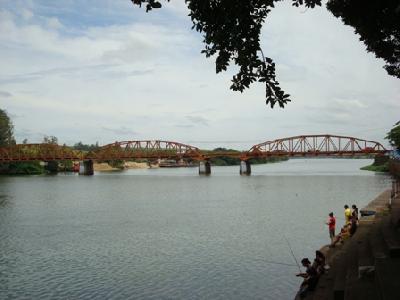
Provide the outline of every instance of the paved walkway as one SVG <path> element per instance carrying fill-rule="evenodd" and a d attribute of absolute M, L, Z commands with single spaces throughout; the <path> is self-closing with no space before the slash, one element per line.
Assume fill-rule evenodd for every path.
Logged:
<path fill-rule="evenodd" d="M 325 300 L 352 299 L 375 300 L 400 299 L 400 222 L 400 193 L 391 201 L 391 190 L 386 190 L 361 210 L 371 210 L 377 213 L 373 216 L 360 217 L 360 224 L 355 235 L 344 243 L 333 248 L 326 246 L 320 250 L 326 254 L 328 264 L 332 267 L 320 279 L 316 290 L 308 295 L 305 299 Z"/>

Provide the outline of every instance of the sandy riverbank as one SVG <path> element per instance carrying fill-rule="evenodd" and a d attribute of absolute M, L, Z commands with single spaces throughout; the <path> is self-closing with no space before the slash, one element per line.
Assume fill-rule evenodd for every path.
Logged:
<path fill-rule="evenodd" d="M 145 169 L 149 168 L 149 164 L 147 163 L 143 163 L 145 162 L 141 163 L 128 161 L 124 163 L 124 167 L 127 169 Z"/>
<path fill-rule="evenodd" d="M 104 172 L 111 171 L 116 171 L 121 170 L 121 169 L 110 166 L 108 163 L 94 163 L 93 165 L 94 171 Z M 125 162 L 124 164 L 124 168 L 127 169 L 144 169 L 149 168 L 148 164 L 147 163 L 129 162 Z"/>

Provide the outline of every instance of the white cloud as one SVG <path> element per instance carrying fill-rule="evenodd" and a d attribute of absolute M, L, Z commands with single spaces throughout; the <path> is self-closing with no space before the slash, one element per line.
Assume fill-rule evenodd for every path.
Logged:
<path fill-rule="evenodd" d="M 227 146 L 245 149 L 256 143 L 297 134 L 324 133 L 351 135 L 382 141 L 385 134 L 398 119 L 400 89 L 398 80 L 388 76 L 382 68 L 383 63 L 367 52 L 354 33 L 323 9 L 309 10 L 305 13 L 300 13 L 286 3 L 279 4 L 268 17 L 262 39 L 264 52 L 277 62 L 278 77 L 283 88 L 292 95 L 293 101 L 284 110 L 277 108 L 273 110 L 264 105 L 264 86 L 258 83 L 242 94 L 229 91 L 232 68 L 226 73 L 216 75 L 214 63 L 199 53 L 202 47 L 200 34 L 189 32 L 190 23 L 184 3 L 171 2 L 158 12 L 146 14 L 142 10 L 143 18 L 135 19 L 124 11 L 113 11 L 114 16 L 128 16 L 123 24 L 116 18 L 114 22 L 73 27 L 69 18 L 36 12 L 33 4 L 17 15 L 6 10 L 0 11 L 0 89 L 1 105 L 11 113 L 25 116 L 14 120 L 18 141 L 29 135 L 29 139 L 42 139 L 43 134 L 58 136 L 60 142 L 109 143 L 120 137 L 126 139 L 171 139 L 177 141 L 211 141 L 210 147 L 216 147 L 218 142 L 238 142 Z M 169 22 L 159 17 L 164 13 L 169 17 Z M 116 8 L 124 8 L 126 4 L 117 4 Z M 101 13 L 99 7 L 99 14 L 109 16 L 108 12 Z M 90 16 L 82 14 L 82 21 Z"/>
<path fill-rule="evenodd" d="M 12 94 L 6 91 L 0 91 L 0 97 L 5 97 L 3 98 L 8 97 L 12 97 Z"/>
<path fill-rule="evenodd" d="M 195 124 L 203 125 L 204 126 L 208 126 L 208 120 L 205 118 L 201 116 L 187 116 L 186 118 L 191 122 Z"/>
<path fill-rule="evenodd" d="M 55 17 L 51 17 L 47 19 L 47 27 L 50 29 L 58 30 L 63 28 L 63 26 L 60 21 L 56 18 Z"/>
<path fill-rule="evenodd" d="M 33 15 L 34 16 L 33 12 L 25 8 L 23 10 L 22 8 L 21 14 L 24 20 L 28 20 L 32 19 Z"/>
<path fill-rule="evenodd" d="M 137 133 L 129 128 L 123 126 L 116 128 L 112 128 L 102 127 L 103 130 L 108 131 L 114 134 L 121 135 L 127 135 L 133 137 L 137 135 Z"/>

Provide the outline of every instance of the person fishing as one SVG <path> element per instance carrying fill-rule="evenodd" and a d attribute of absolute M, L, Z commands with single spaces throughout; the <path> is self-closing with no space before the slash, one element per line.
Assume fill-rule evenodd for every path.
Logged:
<path fill-rule="evenodd" d="M 306 271 L 301 273 L 296 274 L 297 277 L 303 277 L 304 279 L 300 287 L 299 293 L 298 294 L 301 299 L 305 298 L 308 292 L 314 290 L 318 282 L 318 275 L 317 271 L 308 258 L 303 258 L 301 261 L 302 265 L 306 268 Z"/>
<path fill-rule="evenodd" d="M 346 225 L 350 223 L 350 218 L 352 214 L 351 210 L 347 204 L 345 205 L 344 206 L 345 211 L 344 209 L 345 221 L 345 223 Z"/>
<path fill-rule="evenodd" d="M 332 211 L 331 213 L 330 211 L 328 221 L 325 223 L 328 225 L 329 235 L 331 240 L 331 244 L 333 242 L 335 235 L 336 218 L 335 217 Z"/>

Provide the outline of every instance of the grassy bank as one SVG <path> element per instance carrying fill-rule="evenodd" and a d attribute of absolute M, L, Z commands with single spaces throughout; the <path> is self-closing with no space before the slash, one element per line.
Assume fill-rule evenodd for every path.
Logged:
<path fill-rule="evenodd" d="M 45 170 L 43 166 L 41 166 L 39 162 L 16 162 L 14 163 L 1 163 L 0 166 L 0 174 L 5 175 L 36 175 L 45 173 Z"/>
<path fill-rule="evenodd" d="M 374 164 L 362 167 L 361 170 L 364 170 L 376 172 L 388 172 L 389 170 L 388 163 L 386 163 L 382 165 L 376 165 Z"/>
<path fill-rule="evenodd" d="M 237 158 L 227 157 L 222 156 L 220 157 L 210 159 L 211 164 L 215 166 L 227 166 L 240 165 L 241 160 Z M 250 162 L 252 164 L 262 164 L 279 162 L 288 160 L 288 158 L 286 157 L 271 157 L 267 158 L 261 158 L 251 159 Z"/>
<path fill-rule="evenodd" d="M 384 155 L 377 155 L 374 157 L 374 161 L 372 165 L 362 167 L 361 170 L 364 170 L 376 172 L 389 172 L 389 157 Z"/>

